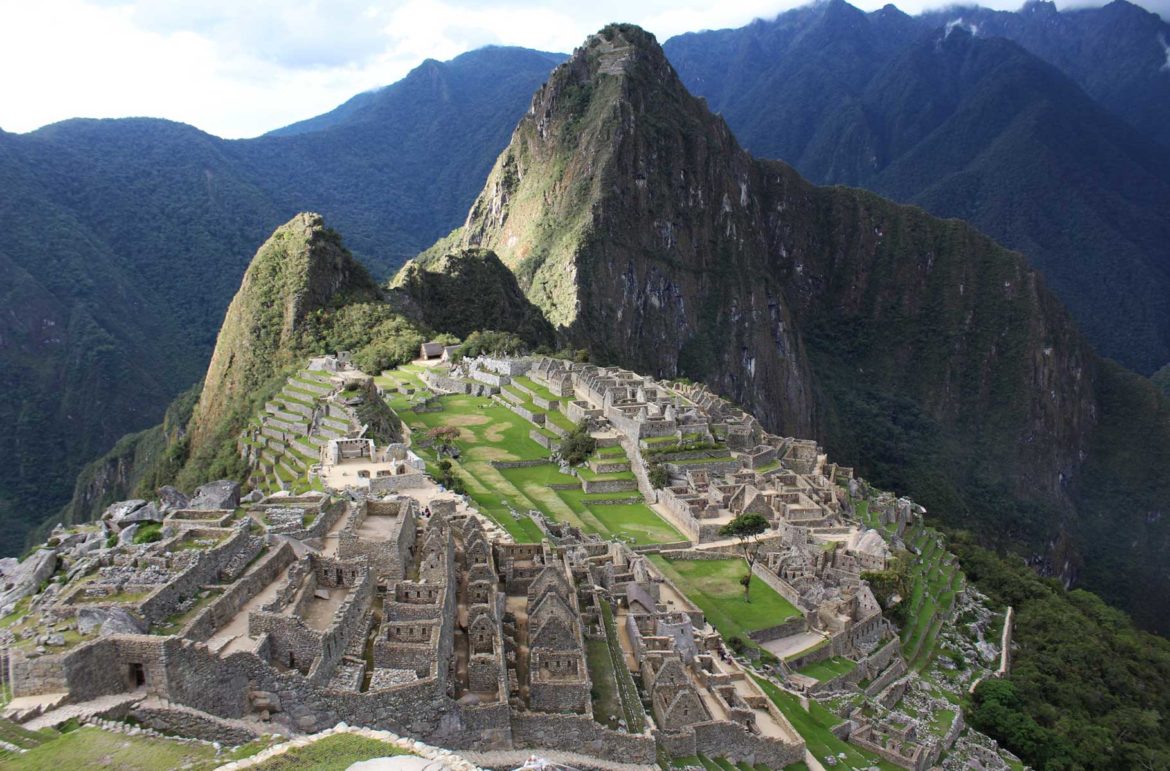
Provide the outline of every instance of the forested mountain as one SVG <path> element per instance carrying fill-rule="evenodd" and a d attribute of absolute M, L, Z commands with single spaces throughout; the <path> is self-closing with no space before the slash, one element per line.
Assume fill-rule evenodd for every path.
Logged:
<path fill-rule="evenodd" d="M 351 245 L 374 270 L 385 275 L 458 223 L 532 92 L 559 58 L 523 49 L 487 48 L 441 63 L 428 60 L 397 84 L 356 98 L 332 113 L 260 139 L 225 141 L 185 125 L 150 119 L 65 121 L 22 136 L 0 132 L 0 265 L 5 313 L 0 318 L 0 418 L 8 428 L 0 439 L 0 450 L 9 461 L 0 470 L 0 552 L 19 552 L 29 528 L 54 514 L 66 500 L 79 467 L 111 446 L 120 435 L 158 422 L 168 401 L 200 378 L 225 309 L 253 252 L 271 230 L 298 210 L 315 209 L 347 228 Z"/>
<path fill-rule="evenodd" d="M 923 14 L 922 21 L 935 27 L 959 20 L 985 37 L 1002 37 L 1016 42 L 1035 55 L 1057 67 L 1074 80 L 1096 101 L 1170 148 L 1170 23 L 1156 14 L 1125 0 L 1115 0 L 1101 7 L 1072 7 L 1057 11 L 1055 3 L 1032 0 L 1016 12 L 997 11 L 970 5 L 960 5 Z"/>
<path fill-rule="evenodd" d="M 1170 360 L 1170 188 L 1170 151 L 1153 135 L 1134 129 L 1157 125 L 1110 101 L 1095 102 L 1079 85 L 1107 93 L 1153 81 L 1138 104 L 1170 105 L 1170 74 L 1152 57 L 1161 20 L 1120 0 L 1105 9 L 1059 13 L 1049 6 L 1030 5 L 1018 14 L 986 12 L 995 25 L 966 10 L 912 18 L 889 6 L 868 15 L 840 0 L 830 0 L 739 29 L 683 35 L 666 42 L 665 49 L 689 89 L 707 99 L 754 154 L 788 161 L 815 182 L 862 186 L 944 216 L 964 218 L 1000 242 L 1026 253 L 1102 353 L 1148 374 Z M 1041 61 L 1057 38 L 1067 43 L 1064 56 Z M 992 36 L 1000 29 L 1017 29 L 1020 45 Z M 1128 45 L 1138 53 L 1098 59 L 1100 53 Z M 1056 21 L 1056 29 L 1028 21 L 1041 14 Z M 1117 18 L 1141 21 L 1139 30 L 1112 22 Z M 1108 74 L 1090 80 L 1087 69 L 1099 65 Z M 1047 31 L 1045 37 L 1023 34 L 1039 25 Z M 1091 41 L 1082 39 L 1090 28 L 1100 33 Z"/>
<path fill-rule="evenodd" d="M 538 93 L 472 206 L 464 227 L 443 243 L 494 250 L 570 345 L 589 348 L 597 359 L 668 377 L 684 376 L 706 382 L 783 434 L 817 436 L 830 452 L 882 485 L 908 492 L 952 525 L 967 527 L 992 544 L 1021 548 L 1055 575 L 1084 582 L 1132 611 L 1146 625 L 1164 630 L 1163 596 L 1168 529 L 1155 513 L 1169 505 L 1170 409 L 1149 381 L 1099 359 L 1058 302 L 1019 254 L 1007 251 L 963 222 L 939 219 L 860 190 L 813 186 L 782 162 L 756 160 L 740 147 L 725 123 L 687 92 L 651 35 L 634 27 L 611 26 L 574 54 Z M 418 258 L 425 266 L 444 251 L 437 248 Z"/>

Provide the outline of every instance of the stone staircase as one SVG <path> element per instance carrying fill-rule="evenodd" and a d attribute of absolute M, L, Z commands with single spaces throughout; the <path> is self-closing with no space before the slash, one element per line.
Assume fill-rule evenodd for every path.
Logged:
<path fill-rule="evenodd" d="M 146 696 L 145 688 L 132 692 L 103 696 L 88 701 L 56 707 L 23 722 L 25 728 L 34 731 L 57 727 L 74 719 L 80 722 L 91 718 L 127 708 L 143 700 Z"/>
<path fill-rule="evenodd" d="M 43 713 L 54 709 L 68 697 L 68 692 L 57 692 L 28 696 L 23 696 L 12 698 L 0 713 L 0 717 L 19 723 L 29 720 Z"/>

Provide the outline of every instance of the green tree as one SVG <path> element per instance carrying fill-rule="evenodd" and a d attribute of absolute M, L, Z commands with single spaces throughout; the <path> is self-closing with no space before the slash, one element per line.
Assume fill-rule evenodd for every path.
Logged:
<path fill-rule="evenodd" d="M 719 535 L 738 539 L 740 547 L 748 567 L 747 572 L 740 581 L 744 589 L 744 601 L 750 603 L 750 586 L 753 567 L 758 555 L 759 545 L 759 537 L 770 529 L 770 524 L 767 519 L 758 513 L 748 512 L 736 517 L 719 529 Z"/>
<path fill-rule="evenodd" d="M 584 462 L 586 458 L 596 450 L 596 441 L 590 434 L 587 421 L 582 421 L 574 430 L 565 436 L 558 449 L 560 456 L 571 465 L 576 466 Z"/>
<path fill-rule="evenodd" d="M 651 462 L 648 469 L 648 479 L 651 486 L 655 489 L 661 489 L 669 483 L 669 473 L 663 464 L 656 462 Z"/>

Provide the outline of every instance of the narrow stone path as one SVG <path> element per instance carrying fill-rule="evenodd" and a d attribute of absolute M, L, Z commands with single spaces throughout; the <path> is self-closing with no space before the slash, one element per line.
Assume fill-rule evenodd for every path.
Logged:
<path fill-rule="evenodd" d="M 56 727 L 75 718 L 80 721 L 100 714 L 118 707 L 133 704 L 145 698 L 145 689 L 139 689 L 138 691 L 104 696 L 88 701 L 65 705 L 51 710 L 24 723 L 24 727 L 33 731 Z"/>

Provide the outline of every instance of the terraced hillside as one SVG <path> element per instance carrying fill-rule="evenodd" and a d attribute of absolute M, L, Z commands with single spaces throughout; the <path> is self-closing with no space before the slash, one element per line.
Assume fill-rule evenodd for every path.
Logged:
<path fill-rule="evenodd" d="M 384 373 L 376 379 L 390 405 L 411 432 L 413 448 L 433 467 L 437 457 L 423 445 L 425 432 L 441 425 L 459 428 L 458 457 L 451 461 L 469 496 L 518 542 L 538 542 L 543 535 L 531 516 L 534 511 L 555 522 L 566 522 L 588 533 L 618 538 L 637 545 L 681 542 L 686 538 L 647 505 L 631 469 L 630 460 L 615 436 L 598 435 L 598 449 L 573 473 L 566 473 L 550 459 L 563 437 L 577 426 L 566 414 L 567 400 L 525 376 L 514 377 L 493 396 L 447 393 L 432 389 L 426 382 L 432 377 L 427 368 L 414 363 Z"/>
<path fill-rule="evenodd" d="M 889 538 L 900 537 L 909 548 L 909 561 L 907 573 L 910 595 L 902 601 L 907 602 L 906 621 L 900 633 L 904 654 L 911 668 L 921 671 L 928 667 L 938 653 L 937 644 L 940 632 L 954 609 L 956 598 L 967 584 L 955 556 L 946 550 L 941 534 L 919 522 L 899 533 L 894 525 L 882 522 L 876 511 L 878 502 L 870 499 L 857 501 L 855 505 L 859 518 L 869 526 L 880 530 Z"/>
<path fill-rule="evenodd" d="M 280 392 L 265 404 L 264 410 L 253 419 L 239 441 L 240 449 L 249 459 L 253 470 L 249 481 L 255 487 L 267 493 L 286 490 L 298 495 L 310 490 L 323 490 L 320 481 L 310 473 L 311 468 L 320 462 L 320 451 L 331 439 L 344 438 L 361 427 L 351 407 L 342 402 L 341 386 L 324 373 L 305 369 L 290 377 Z"/>

